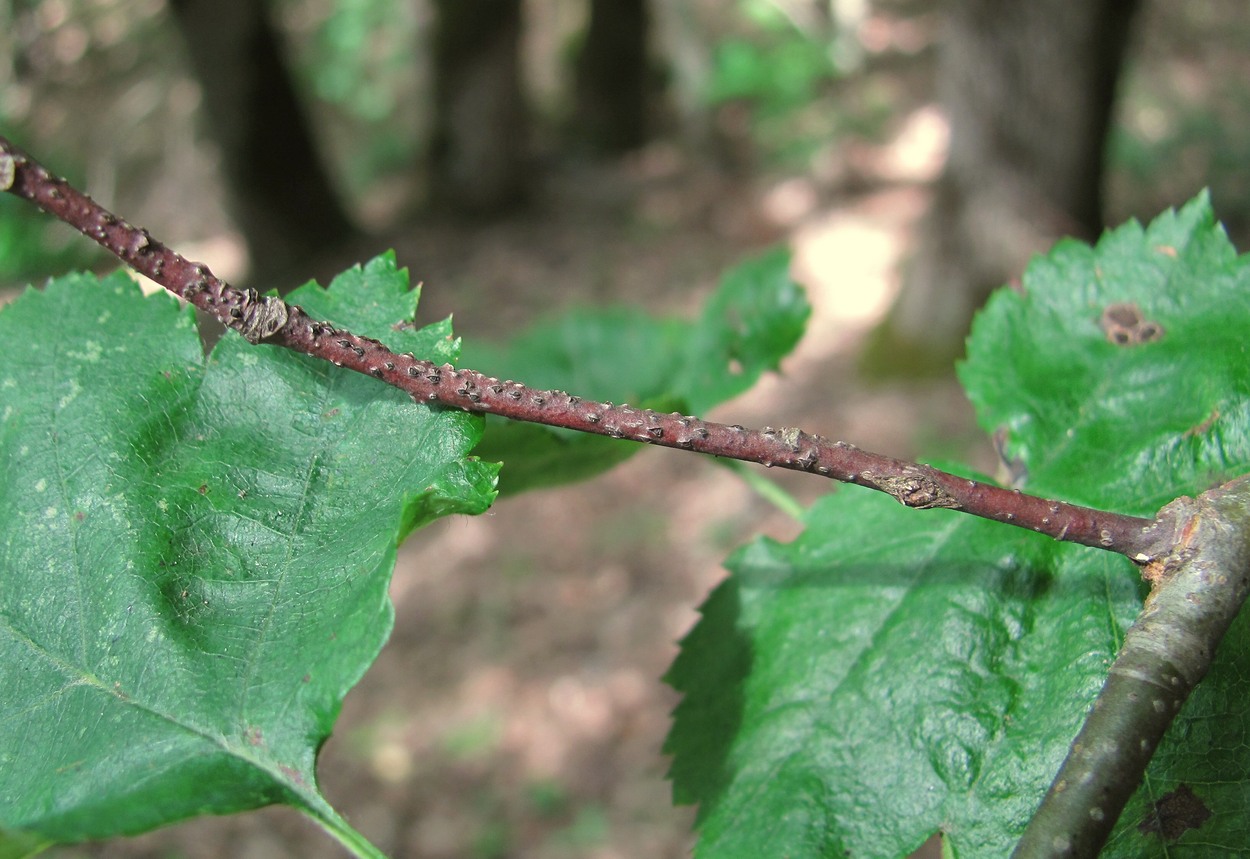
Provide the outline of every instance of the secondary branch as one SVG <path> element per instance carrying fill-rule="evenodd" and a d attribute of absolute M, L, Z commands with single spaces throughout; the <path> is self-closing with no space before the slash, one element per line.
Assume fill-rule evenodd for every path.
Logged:
<path fill-rule="evenodd" d="M 309 317 L 299 306 L 228 285 L 202 264 L 190 262 L 142 230 L 120 219 L 0 137 L 0 189 L 19 195 L 81 231 L 137 271 L 256 343 L 271 343 L 319 357 L 386 382 L 409 393 L 414 400 L 525 421 L 806 472 L 883 491 L 910 508 L 948 508 L 1039 532 L 1058 539 L 1115 551 L 1142 562 L 1152 560 L 1154 521 L 1049 500 L 958 476 L 925 465 L 898 460 L 790 427 L 756 430 L 577 397 L 562 391 L 536 390 L 516 382 L 392 352 L 382 343 Z"/>
<path fill-rule="evenodd" d="M 1138 788 L 1157 745 L 1196 685 L 1206 675 L 1217 648 L 1250 591 L 1250 479 L 1241 478 L 1193 499 L 1183 497 L 1165 507 L 1160 515 L 1160 551 L 1144 573 L 1154 586 L 1140 616 L 1129 630 L 1108 677 L 1066 759 L 1012 856 L 1018 859 L 1097 857 L 1132 793 Z"/>

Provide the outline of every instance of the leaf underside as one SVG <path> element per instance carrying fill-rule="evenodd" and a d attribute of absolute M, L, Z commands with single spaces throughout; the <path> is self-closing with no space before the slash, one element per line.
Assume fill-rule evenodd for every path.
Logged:
<path fill-rule="evenodd" d="M 850 486 L 809 509 L 804 533 L 788 546 L 760 539 L 729 559 L 732 576 L 709 598 L 667 679 L 684 694 L 668 742 L 676 800 L 699 803 L 699 856 L 904 857 L 939 830 L 949 854 L 966 857 L 1008 855 L 1057 769 L 1140 603 L 1144 589 L 1127 559 L 944 511 L 915 512 Z M 1022 292 L 1000 291 L 977 320 L 961 376 L 986 431 L 1006 430 L 1006 454 L 1028 491 L 1149 516 L 1164 502 L 1250 470 L 1250 366 L 1240 333 L 1250 329 L 1250 272 L 1215 222 L 1205 195 L 1144 227 L 1132 222 L 1107 234 L 1095 248 L 1064 241 L 1028 268 Z M 1246 845 L 1250 727 L 1239 705 L 1248 696 L 1247 625 L 1242 619 L 1225 642 L 1211 673 L 1183 711 L 1103 855 L 1118 857 L 1230 856 Z"/>
<path fill-rule="evenodd" d="M 331 813 L 317 792 L 314 765 L 346 694 L 376 656 L 392 625 L 387 587 L 399 539 L 439 515 L 482 512 L 492 501 L 496 468 L 465 456 L 481 434 L 481 418 L 414 405 L 405 395 L 372 380 L 275 347 L 252 347 L 230 332 L 205 359 L 191 313 L 164 295 L 145 298 L 124 274 L 101 280 L 85 275 L 62 278 L 24 294 L 0 316 L 0 639 L 0 829 L 63 842 L 137 832 L 199 814 L 221 814 L 283 801 L 321 817 Z M 417 298 L 389 255 L 340 275 L 328 291 L 310 284 L 289 297 L 312 314 L 437 361 L 454 359 L 458 346 L 445 322 L 420 329 L 392 324 L 412 319 Z"/>

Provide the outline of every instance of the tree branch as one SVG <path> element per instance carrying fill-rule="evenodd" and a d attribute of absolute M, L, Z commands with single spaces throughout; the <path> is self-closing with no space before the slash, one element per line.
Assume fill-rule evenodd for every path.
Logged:
<path fill-rule="evenodd" d="M 1130 797 L 1140 784 L 1154 751 L 1190 693 L 1207 673 L 1217 647 L 1250 592 L 1250 478 L 1240 478 L 1193 499 L 1181 497 L 1160 511 L 1157 558 L 1143 573 L 1154 585 L 1141 614 L 1128 632 L 1107 679 L 1057 776 L 1014 852 L 1016 859 L 1097 856 Z"/>
<path fill-rule="evenodd" d="M 894 459 L 793 428 L 755 430 L 581 398 L 561 391 L 542 391 L 447 364 L 439 366 L 408 354 L 395 354 L 380 342 L 310 318 L 299 306 L 231 286 L 217 278 L 202 264 L 189 262 L 142 230 L 114 216 L 0 136 L 0 188 L 22 197 L 81 231 L 133 268 L 244 336 L 249 342 L 281 345 L 372 376 L 408 392 L 415 400 L 526 421 L 807 472 L 883 491 L 908 507 L 953 509 L 1046 534 L 1054 538 L 1122 553 L 1141 563 L 1153 560 L 1154 521 L 1053 501 L 950 474 L 925 465 Z"/>

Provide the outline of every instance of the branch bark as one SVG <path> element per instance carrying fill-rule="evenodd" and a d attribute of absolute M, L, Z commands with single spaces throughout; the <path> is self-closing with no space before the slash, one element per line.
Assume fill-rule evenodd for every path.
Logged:
<path fill-rule="evenodd" d="M 439 366 L 408 354 L 396 354 L 380 342 L 311 318 L 298 306 L 224 283 L 202 264 L 190 262 L 141 230 L 116 217 L 0 136 L 0 188 L 22 197 L 81 231 L 133 268 L 244 336 L 249 342 L 281 345 L 372 376 L 410 393 L 414 400 L 525 421 L 806 472 L 883 491 L 908 507 L 953 509 L 1046 534 L 1054 538 L 1122 553 L 1142 564 L 1155 558 L 1156 521 L 1107 512 L 1034 496 L 958 476 L 925 465 L 898 460 L 790 427 L 757 430 L 581 398 L 562 391 L 544 391 L 447 364 Z"/>
<path fill-rule="evenodd" d="M 1250 592 L 1250 478 L 1240 478 L 1193 499 L 1181 498 L 1164 507 L 1158 520 L 1156 558 L 1143 572 L 1153 587 L 1141 614 L 1129 631 L 1107 679 L 1065 761 L 1014 852 L 1015 859 L 1097 856 L 1132 794 L 1140 784 L 1154 751 L 1191 692 L 1207 673 L 1217 647 Z"/>

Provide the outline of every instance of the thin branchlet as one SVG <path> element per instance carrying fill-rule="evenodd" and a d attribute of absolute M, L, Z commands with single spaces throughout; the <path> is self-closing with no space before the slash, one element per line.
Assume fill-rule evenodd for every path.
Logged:
<path fill-rule="evenodd" d="M 583 398 L 560 391 L 541 390 L 447 364 L 437 365 L 409 354 L 396 354 L 380 342 L 309 317 L 299 306 L 229 285 L 199 263 L 190 262 L 141 229 L 120 219 L 0 137 L 0 189 L 19 195 L 81 231 L 131 267 L 255 343 L 270 343 L 313 355 L 379 379 L 409 393 L 414 400 L 525 421 L 806 472 L 883 491 L 910 508 L 948 508 L 1032 530 L 1058 539 L 1122 553 L 1142 563 L 1154 559 L 1153 520 L 1101 511 L 1042 498 L 947 473 L 925 465 L 898 460 L 789 427 L 758 430 Z"/>

